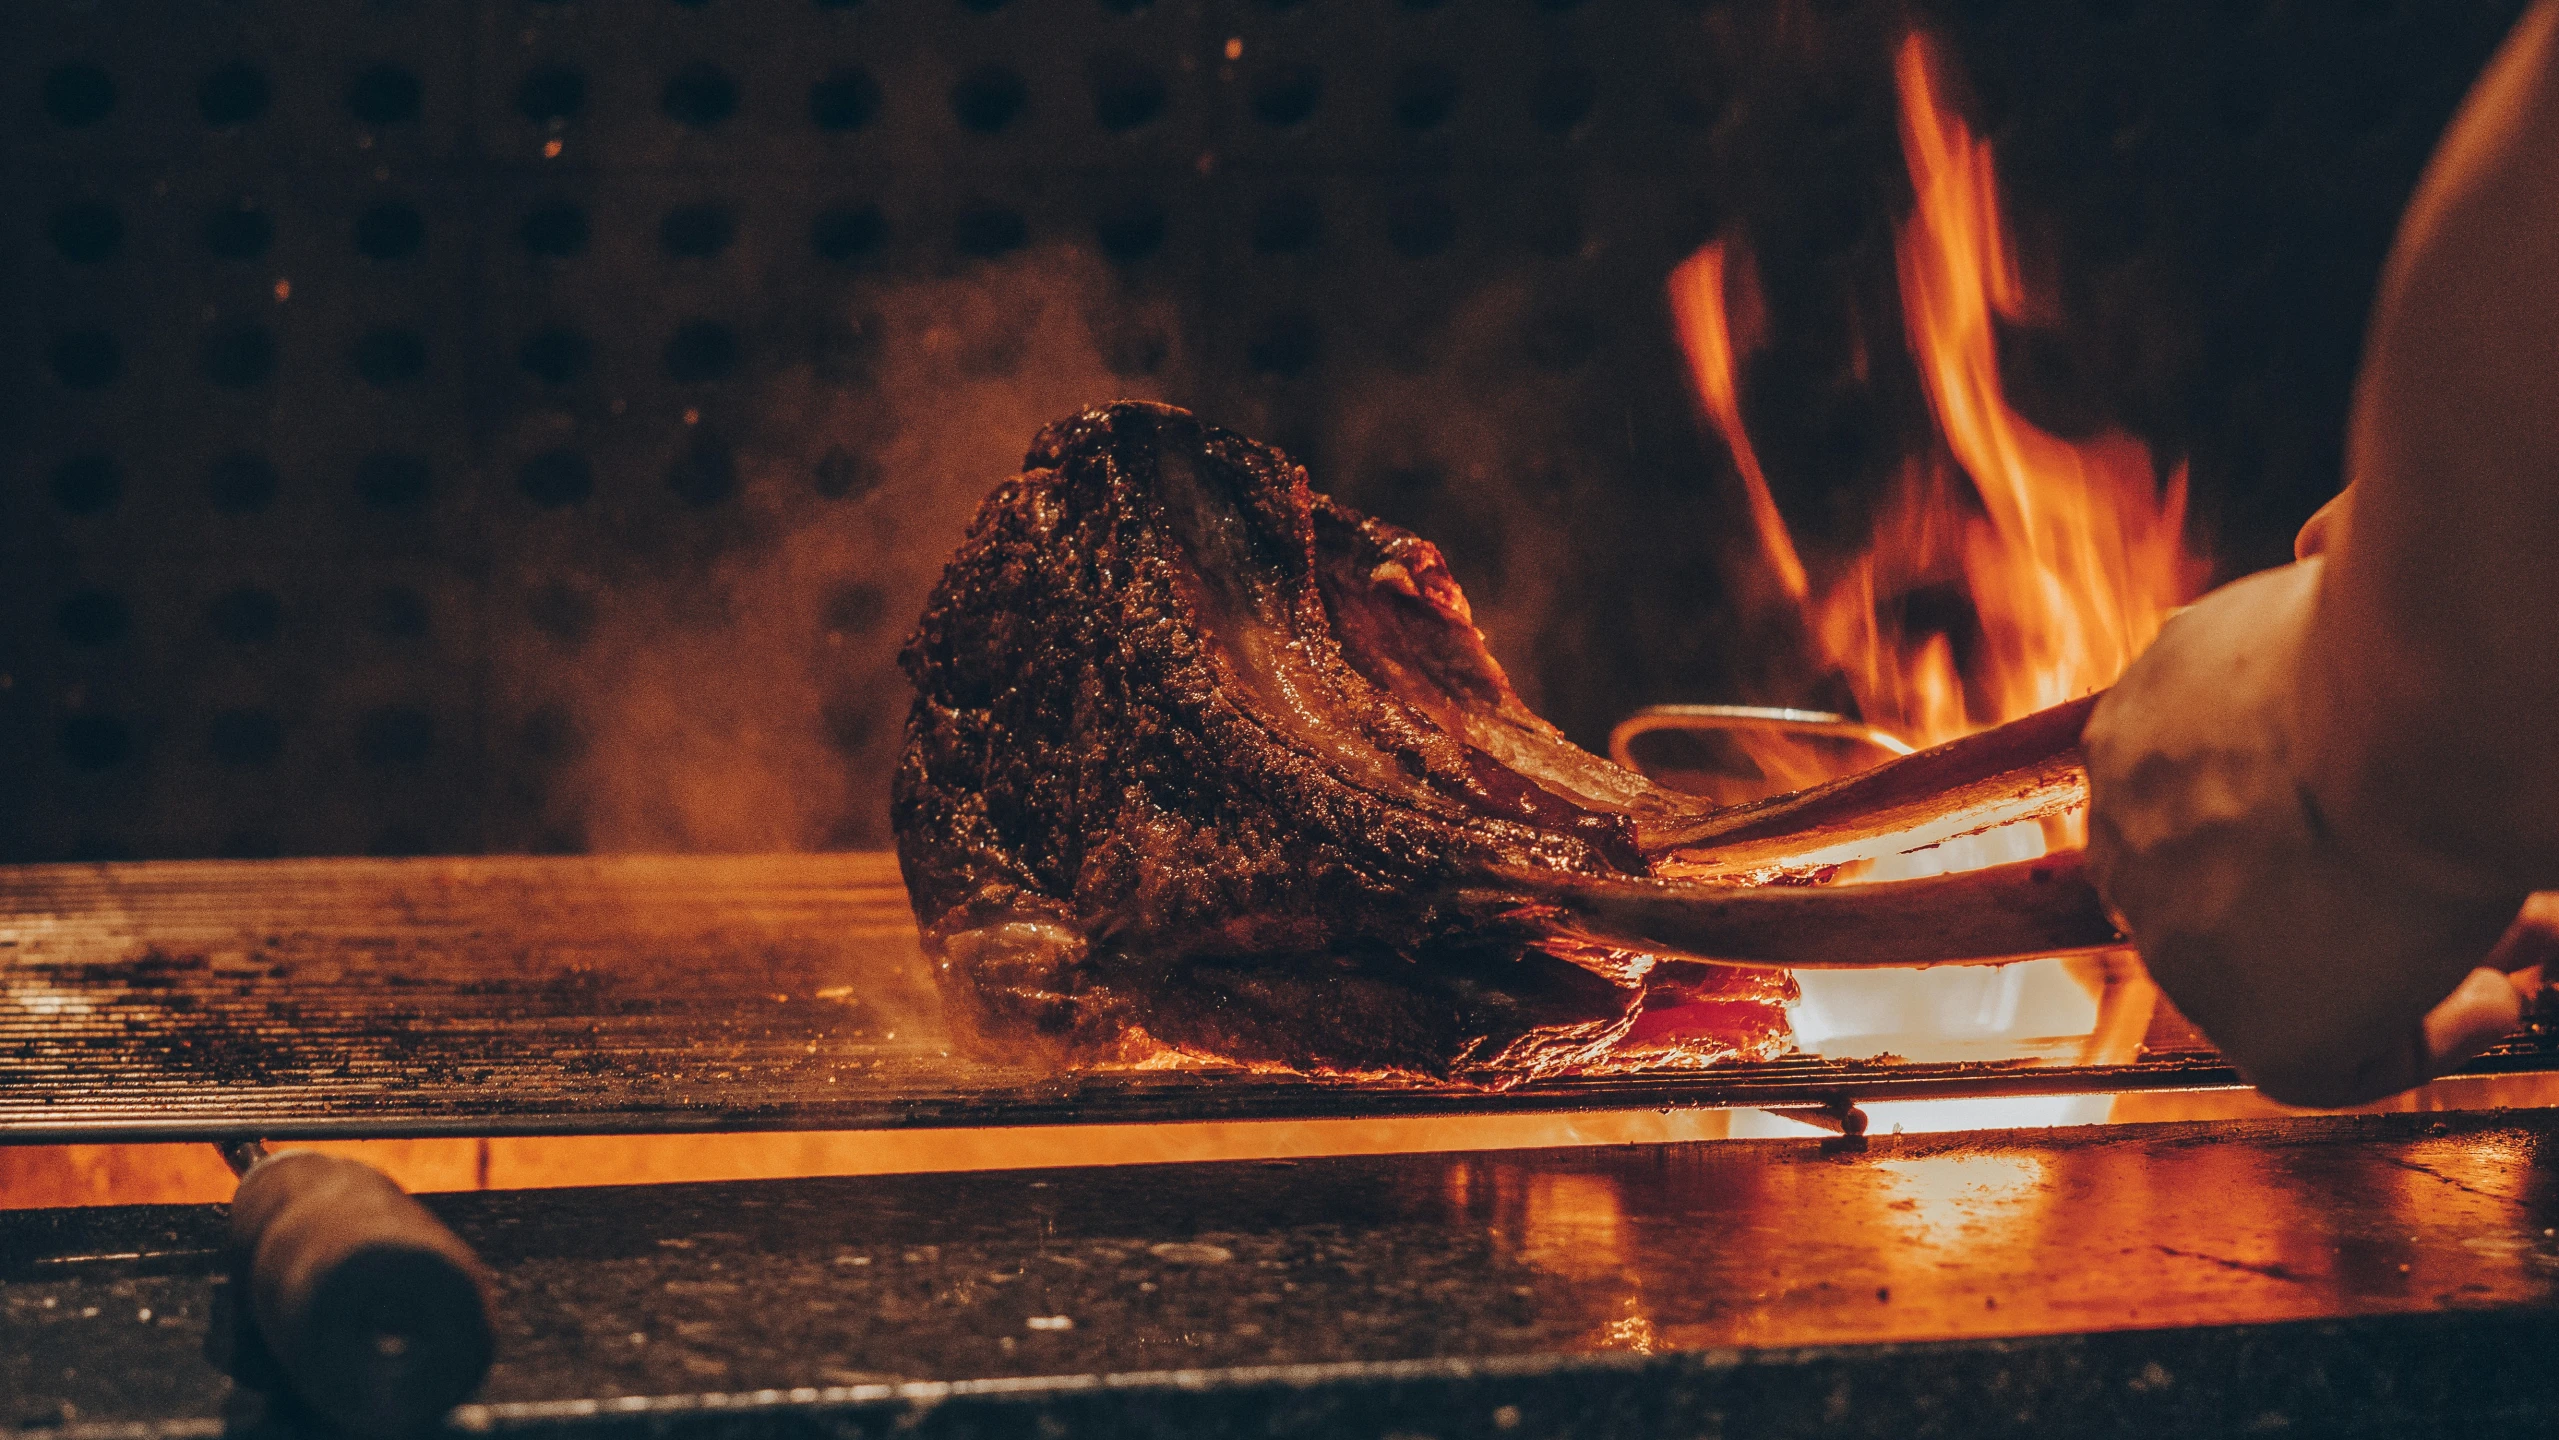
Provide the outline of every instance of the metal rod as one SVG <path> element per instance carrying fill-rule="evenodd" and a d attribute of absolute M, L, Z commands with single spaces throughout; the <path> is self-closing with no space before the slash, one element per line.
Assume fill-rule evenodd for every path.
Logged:
<path fill-rule="evenodd" d="M 1610 758 L 1624 768 L 1641 769 L 1632 756 L 1632 742 L 1644 735 L 1661 731 L 1696 733 L 1754 732 L 1786 734 L 1850 740 L 1872 746 L 1896 757 L 1914 753 L 1914 747 L 1888 730 L 1830 712 L 1774 707 L 1696 704 L 1648 706 L 1633 713 L 1612 729 L 1608 744 Z"/>

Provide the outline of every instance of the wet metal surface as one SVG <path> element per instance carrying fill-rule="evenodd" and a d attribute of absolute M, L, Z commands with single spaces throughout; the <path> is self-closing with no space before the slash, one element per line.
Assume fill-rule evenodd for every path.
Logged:
<path fill-rule="evenodd" d="M 2031 1062 L 1985 1066 L 1786 1060 L 1679 1074 L 1582 1078 L 1504 1092 L 1321 1083 L 1297 1077 L 1203 1070 L 1060 1074 L 973 1060 L 952 1050 L 890 856 L 177 862 L 0 869 L 0 1143 L 270 1137 L 628 1133 L 1441 1114 L 1738 1105 L 1777 1107 L 1914 1097 L 2211 1087 L 2236 1079 L 2210 1052 L 2173 1052 L 2106 1069 Z M 2488 1069 L 2543 1068 L 2550 1058 L 2532 1043 L 2482 1062 Z"/>
<path fill-rule="evenodd" d="M 502 1357 L 483 1398 L 494 1405 L 932 1382 L 1393 1362 L 1503 1362 L 1928 1342 L 2401 1317 L 2416 1330 L 2354 1332 L 2405 1348 L 2458 1312 L 2548 1327 L 2559 1272 L 2559 1114 L 2399 1116 L 1878 1140 L 1861 1149 L 1794 1141 L 439 1196 L 434 1205 L 492 1263 L 504 1288 Z M 15 1423 L 214 1416 L 224 1387 L 199 1357 L 218 1211 L 207 1206 L 0 1215 L 0 1392 L 20 1396 Z M 2339 1333 L 2311 1328 L 2284 1342 L 2301 1364 Z"/>

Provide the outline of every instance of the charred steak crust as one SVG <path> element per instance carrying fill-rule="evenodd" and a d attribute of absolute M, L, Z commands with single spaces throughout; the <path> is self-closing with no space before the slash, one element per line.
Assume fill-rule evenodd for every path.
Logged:
<path fill-rule="evenodd" d="M 1052 425 L 983 505 L 900 658 L 917 691 L 892 798 L 901 867 L 945 993 L 962 1024 L 996 1047 L 1031 1042 L 1063 1058 L 1134 1058 L 1161 1042 L 1242 1060 L 1504 1079 L 1622 1036 L 1643 1006 L 1645 966 L 1538 946 L 1533 930 L 1501 923 L 1495 874 L 1648 875 L 1640 832 L 1693 820 L 1697 806 L 1574 748 L 1521 704 L 1483 645 L 1435 548 L 1318 495 L 1286 455 L 1167 406 L 1123 401 Z"/>

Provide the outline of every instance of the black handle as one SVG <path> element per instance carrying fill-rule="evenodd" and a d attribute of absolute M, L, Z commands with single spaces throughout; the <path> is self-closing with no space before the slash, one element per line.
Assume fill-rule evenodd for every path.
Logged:
<path fill-rule="evenodd" d="M 485 1270 L 469 1247 L 387 1176 L 360 1161 L 291 1150 L 257 1161 L 241 1179 L 230 1214 L 238 1285 L 258 1337 L 308 1409 L 357 1436 L 389 1440 L 424 1432 L 477 1387 L 493 1359 L 491 1291 Z"/>

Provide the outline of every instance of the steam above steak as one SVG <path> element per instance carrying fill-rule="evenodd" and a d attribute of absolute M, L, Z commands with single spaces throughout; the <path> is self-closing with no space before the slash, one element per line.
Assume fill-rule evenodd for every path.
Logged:
<path fill-rule="evenodd" d="M 1065 1058 L 1143 1058 L 1164 1044 L 1232 1059 L 1351 1070 L 1398 1070 L 1498 1084 L 1569 1068 L 1769 1055 L 1786 1046 L 1784 965 L 2009 957 L 2091 947 L 2115 938 L 2069 857 L 1923 882 L 1838 887 L 1753 885 L 1789 860 L 1941 818 L 2048 814 L 2078 800 L 2077 715 L 2043 717 L 1795 797 L 1719 811 L 1582 752 L 1523 705 L 1488 652 L 1437 549 L 1317 494 L 1287 456 L 1165 406 L 1121 402 L 1051 426 L 985 503 L 901 658 L 918 691 L 892 803 L 902 869 L 947 999 L 989 1044 L 1035 1044 Z"/>

